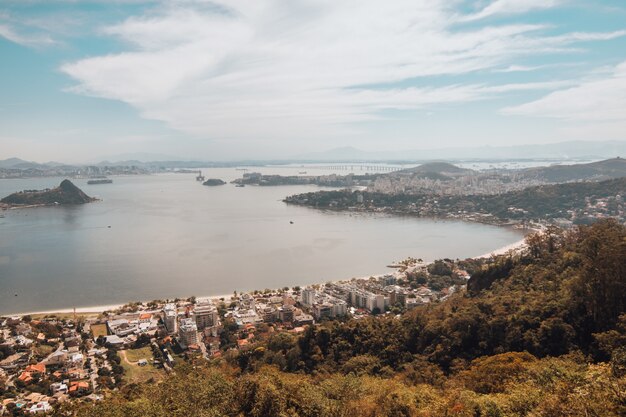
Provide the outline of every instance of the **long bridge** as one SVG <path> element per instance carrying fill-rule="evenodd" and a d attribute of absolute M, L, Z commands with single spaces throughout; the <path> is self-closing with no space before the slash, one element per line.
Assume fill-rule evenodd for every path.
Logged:
<path fill-rule="evenodd" d="M 396 166 L 377 164 L 363 164 L 353 163 L 351 164 L 340 164 L 318 165 L 307 165 L 298 167 L 299 169 L 306 170 L 318 170 L 341 171 L 355 172 L 356 171 L 379 172 L 392 172 L 401 170 L 406 168 L 401 166 Z M 288 168 L 293 168 L 293 166 L 288 166 Z"/>

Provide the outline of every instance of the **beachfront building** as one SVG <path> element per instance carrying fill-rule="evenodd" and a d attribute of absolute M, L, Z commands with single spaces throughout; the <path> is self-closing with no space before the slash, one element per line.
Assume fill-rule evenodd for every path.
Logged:
<path fill-rule="evenodd" d="M 302 303 L 303 305 L 308 307 L 312 306 L 315 302 L 316 290 L 312 288 L 308 287 L 307 287 L 302 290 Z"/>
<path fill-rule="evenodd" d="M 291 305 L 283 305 L 279 310 L 279 317 L 282 322 L 287 323 L 292 323 L 294 319 L 295 308 Z"/>
<path fill-rule="evenodd" d="M 345 316 L 347 313 L 347 302 L 343 300 L 338 299 L 329 297 L 328 301 L 332 306 L 332 317 L 338 317 Z"/>
<path fill-rule="evenodd" d="M 199 299 L 194 308 L 194 315 L 197 328 L 198 331 L 202 331 L 206 328 L 212 327 L 218 324 L 218 312 L 216 307 L 207 299 Z"/>
<path fill-rule="evenodd" d="M 323 303 L 317 303 L 313 305 L 312 310 L 313 315 L 315 319 L 320 320 L 323 318 L 329 318 L 333 317 L 333 305 L 327 302 Z"/>
<path fill-rule="evenodd" d="M 176 304 L 169 303 L 171 304 L 166 304 L 163 308 L 163 321 L 165 326 L 167 330 L 170 334 L 176 333 L 177 329 L 177 309 Z"/>
<path fill-rule="evenodd" d="M 190 318 L 185 318 L 180 321 L 180 325 L 178 330 L 179 342 L 182 347 L 186 348 L 190 346 L 198 343 L 198 329 L 194 320 Z"/>

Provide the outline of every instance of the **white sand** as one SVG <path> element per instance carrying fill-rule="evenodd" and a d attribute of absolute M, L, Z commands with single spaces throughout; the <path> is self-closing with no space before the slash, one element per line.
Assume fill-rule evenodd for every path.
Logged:
<path fill-rule="evenodd" d="M 488 253 L 475 257 L 474 259 L 488 258 L 494 255 L 502 255 L 512 250 L 515 251 L 523 248 L 526 246 L 525 239 L 521 239 L 521 240 L 497 249 Z"/>
<path fill-rule="evenodd" d="M 474 259 L 488 258 L 494 255 L 502 255 L 512 250 L 518 250 L 523 248 L 526 246 L 524 238 L 518 241 L 477 257 L 474 257 Z M 109 305 L 105 305 L 85 307 L 76 308 L 76 313 L 102 313 L 102 312 L 115 310 L 121 308 L 124 304 L 113 304 Z M 58 309 L 46 311 L 41 311 L 26 313 L 15 314 L 20 316 L 38 314 L 62 314 L 73 313 L 74 309 L 72 308 L 67 308 L 65 309 Z M 211 299 L 213 300 L 223 298 L 229 300 L 233 293 L 225 295 L 203 296 L 196 297 L 196 299 Z M 385 275 L 384 274 L 372 274 L 362 278 L 366 279 L 372 276 L 376 276 Z M 348 281 L 352 278 L 338 280 L 334 282 Z M 306 285 L 300 285 L 303 287 Z"/>

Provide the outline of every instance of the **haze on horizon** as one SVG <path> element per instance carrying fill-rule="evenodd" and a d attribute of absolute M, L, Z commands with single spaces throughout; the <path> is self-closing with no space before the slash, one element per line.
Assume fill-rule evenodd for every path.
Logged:
<path fill-rule="evenodd" d="M 572 140 L 599 141 L 626 139 L 626 6 L 622 0 L 399 0 L 387 3 L 373 0 L 346 1 L 198 0 L 4 0 L 0 5 L 0 159 L 15 156 L 29 160 L 76 162 L 117 154 L 146 152 L 205 160 L 282 158 L 349 145 L 367 151 L 557 143 Z"/>

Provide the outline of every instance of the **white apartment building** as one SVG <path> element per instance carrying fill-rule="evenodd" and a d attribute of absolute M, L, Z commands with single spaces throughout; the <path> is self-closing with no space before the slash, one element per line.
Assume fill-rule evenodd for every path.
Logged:
<path fill-rule="evenodd" d="M 315 299 L 316 293 L 315 289 L 308 287 L 307 287 L 302 290 L 302 304 L 305 306 L 311 306 L 315 303 Z"/>
<path fill-rule="evenodd" d="M 214 327 L 218 322 L 218 312 L 216 307 L 208 299 L 202 299 L 198 300 L 194 308 L 194 313 L 195 321 L 198 331 L 202 331 L 206 328 Z"/>
<path fill-rule="evenodd" d="M 179 342 L 182 346 L 186 348 L 193 344 L 198 344 L 198 329 L 195 322 L 192 318 L 185 318 L 180 321 L 180 325 L 178 330 Z"/>
<path fill-rule="evenodd" d="M 171 304 L 166 304 L 163 308 L 163 319 L 165 326 L 167 330 L 170 334 L 176 333 L 177 329 L 177 308 L 175 304 L 169 303 Z"/>

